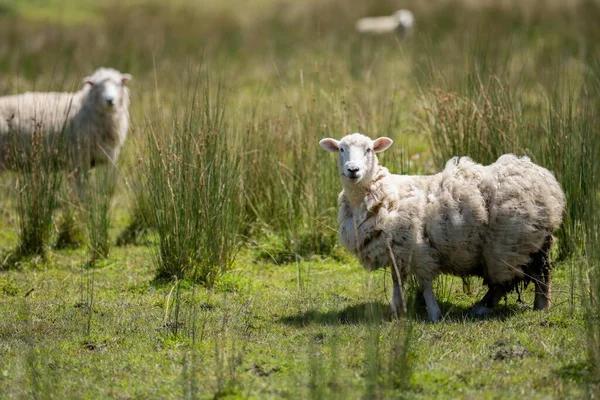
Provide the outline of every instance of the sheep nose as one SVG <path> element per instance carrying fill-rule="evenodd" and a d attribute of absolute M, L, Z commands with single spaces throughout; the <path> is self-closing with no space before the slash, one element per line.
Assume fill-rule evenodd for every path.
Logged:
<path fill-rule="evenodd" d="M 107 98 L 106 99 L 105 98 L 107 105 L 112 106 L 114 105 L 114 101 L 113 98 Z"/>
<path fill-rule="evenodd" d="M 360 169 L 359 167 L 354 166 L 350 166 L 346 168 L 348 173 L 347 176 L 352 179 L 357 178 L 357 175 Z"/>

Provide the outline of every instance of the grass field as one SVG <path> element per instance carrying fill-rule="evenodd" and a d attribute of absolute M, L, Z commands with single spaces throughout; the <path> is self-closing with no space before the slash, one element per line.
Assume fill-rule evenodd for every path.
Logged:
<path fill-rule="evenodd" d="M 548 312 L 538 313 L 522 309 L 512 298 L 490 319 L 481 321 L 468 316 L 468 307 L 479 297 L 463 295 L 460 281 L 447 282 L 446 297 L 441 297 L 445 320 L 435 326 L 427 322 L 424 307 L 418 307 L 416 317 L 392 323 L 382 316 L 387 300 L 383 273 L 368 275 L 356 262 L 342 263 L 329 260 L 280 265 L 257 263 L 243 256 L 212 290 L 180 283 L 180 305 L 173 303 L 175 283 L 155 282 L 146 249 L 129 247 L 117 250 L 99 269 L 82 270 L 77 260 L 86 257 L 82 254 L 57 254 L 48 265 L 27 268 L 27 273 L 12 271 L 1 275 L 2 299 L 2 388 L 4 397 L 139 398 L 225 397 L 258 398 L 351 398 L 360 397 L 457 398 L 516 397 L 545 398 L 583 398 L 591 371 L 586 355 L 586 339 L 581 308 L 572 304 L 564 266 L 557 271 L 554 288 L 555 306 Z M 401 343 L 409 328 L 408 372 L 395 357 L 391 347 Z M 91 279 L 94 283 L 93 300 L 86 289 Z M 526 293 L 524 300 L 532 303 L 532 293 Z"/>
<path fill-rule="evenodd" d="M 32 90 L 78 90 L 82 78 L 103 65 L 133 74 L 130 135 L 121 156 L 114 197 L 102 178 L 102 166 L 90 175 L 92 196 L 81 202 L 73 196 L 68 175 L 48 168 L 32 174 L 13 172 L 0 174 L 0 398 L 556 398 L 597 398 L 600 394 L 600 254 L 598 250 L 598 182 L 600 147 L 600 5 L 592 1 L 522 3 L 378 1 L 242 2 L 136 1 L 0 0 L 0 96 Z M 461 154 L 487 164 L 506 151 L 526 155 L 554 172 L 566 191 L 568 206 L 555 250 L 551 310 L 536 313 L 520 304 L 512 292 L 489 319 L 472 319 L 468 309 L 484 294 L 481 282 L 473 278 L 472 293 L 464 293 L 460 278 L 440 277 L 435 289 L 445 317 L 437 325 L 426 322 L 426 310 L 414 288 L 408 289 L 412 306 L 407 317 L 392 321 L 386 314 L 392 279 L 388 271 L 367 272 L 337 244 L 337 195 L 340 189 L 334 158 L 320 149 L 317 140 L 356 132 L 393 138 L 396 144 L 379 159 L 395 173 L 431 173 L 440 170 L 449 157 Z M 414 10 L 417 26 L 411 38 L 357 36 L 352 25 L 359 16 L 389 14 L 400 6 Z M 27 224 L 44 223 L 37 204 L 49 205 L 53 222 L 44 224 L 43 250 L 25 257 Z M 527 305 L 533 303 L 533 286 L 520 294 Z M 67 237 L 74 248 L 56 249 L 55 243 Z"/>

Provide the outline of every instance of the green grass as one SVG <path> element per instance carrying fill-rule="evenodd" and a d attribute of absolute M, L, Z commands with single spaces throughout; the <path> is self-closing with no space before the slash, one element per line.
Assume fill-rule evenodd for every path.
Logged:
<path fill-rule="evenodd" d="M 76 23 L 87 22 L 93 19 L 98 6 L 99 2 L 92 0 L 85 0 L 81 1 L 73 0 L 20 0 L 12 1 L 2 0 L 0 3 L 0 9 L 3 13 L 7 13 L 21 16 L 30 20 L 41 21 L 51 19 L 71 23 Z"/>
<path fill-rule="evenodd" d="M 90 265 L 94 265 L 98 261 L 106 258 L 109 254 L 112 243 L 109 233 L 112 221 L 112 200 L 114 195 L 117 176 L 115 171 L 110 165 L 103 168 L 99 168 L 90 173 L 86 172 L 85 184 L 87 189 L 84 195 L 82 207 L 86 222 L 87 232 L 87 240 L 89 257 L 88 261 Z"/>
<path fill-rule="evenodd" d="M 10 15 L 17 15 L 33 22 L 52 21 L 67 24 L 80 24 L 85 23 L 98 24 L 101 20 L 101 9 L 114 7 L 117 2 L 112 0 L 0 0 L 0 13 L 6 13 Z M 203 8 L 214 13 L 234 11 L 238 17 L 256 16 L 260 11 L 273 4 L 275 0 L 255 0 L 249 8 L 245 2 L 238 0 L 211 0 L 202 2 Z M 161 4 L 159 0 L 127 0 L 123 3 L 118 1 L 118 5 L 141 5 L 150 3 Z M 162 4 L 162 6 L 173 6 L 178 7 L 196 5 L 190 0 L 171 0 L 168 5 Z"/>
<path fill-rule="evenodd" d="M 4 355 L 0 363 L 0 387 L 6 397 L 51 393 L 57 397 L 183 397 L 185 368 L 195 368 L 199 398 L 213 398 L 217 393 L 229 391 L 237 396 L 254 398 L 309 397 L 309 364 L 317 357 L 323 365 L 317 380 L 324 381 L 326 397 L 359 398 L 367 389 L 368 361 L 375 330 L 380 347 L 380 363 L 384 367 L 391 357 L 385 353 L 392 339 L 398 340 L 399 324 L 374 315 L 386 306 L 390 277 L 381 273 L 369 274 L 354 262 L 348 264 L 325 260 L 280 266 L 253 262 L 246 256 L 239 257 L 237 265 L 211 291 L 184 281 L 180 285 L 179 334 L 173 334 L 173 318 L 164 316 L 173 284 L 154 281 L 149 252 L 144 246 L 115 249 L 103 265 L 94 271 L 94 305 L 89 310 L 82 299 L 81 284 L 87 278 L 78 265 L 81 258 L 77 253 L 52 253 L 53 265 L 37 265 L 34 273 L 8 272 L 0 275 L 0 344 Z M 546 313 L 520 309 L 512 295 L 492 319 L 474 320 L 465 315 L 466 308 L 478 298 L 461 294 L 459 279 L 448 283 L 453 295 L 441 304 L 446 317 L 439 325 L 427 323 L 423 305 L 413 320 L 408 361 L 413 372 L 403 394 L 410 398 L 450 397 L 480 398 L 489 396 L 547 398 L 581 397 L 589 370 L 585 355 L 585 332 L 581 329 L 583 316 L 578 305 L 574 311 L 569 305 L 568 278 L 562 266 L 554 276 L 554 307 Z M 528 289 L 523 298 L 531 303 L 533 292 Z M 339 382 L 334 390 L 327 385 L 332 378 Z M 331 377 L 330 363 L 336 363 L 336 375 Z M 380 389 L 389 396 L 394 391 L 388 388 Z M 85 329 L 91 312 L 91 329 Z"/>
<path fill-rule="evenodd" d="M 138 204 L 148 203 L 147 224 L 155 228 L 155 235 L 158 246 L 155 256 L 157 278 L 189 279 L 211 285 L 218 279 L 219 275 L 231 265 L 241 242 L 238 236 L 244 224 L 244 197 L 241 191 L 242 183 L 241 155 L 246 148 L 228 143 L 227 111 L 222 95 L 218 92 L 213 99 L 210 94 L 210 85 L 198 83 L 199 75 L 187 94 L 183 115 L 173 120 L 147 120 L 147 144 L 139 153 L 140 157 L 145 157 L 138 183 L 141 189 L 136 193 L 148 197 L 138 198 Z"/>
<path fill-rule="evenodd" d="M 600 394 L 599 270 L 597 246 L 600 67 L 598 56 L 600 8 L 585 0 L 566 11 L 531 3 L 513 9 L 499 6 L 405 2 L 416 14 L 418 27 L 412 39 L 358 37 L 352 29 L 357 16 L 388 14 L 399 6 L 392 1 L 350 2 L 343 0 L 277 3 L 268 0 L 242 5 L 238 0 L 163 4 L 155 1 L 94 2 L 65 0 L 0 2 L 0 94 L 80 88 L 81 78 L 102 65 L 131 73 L 131 131 L 119 162 L 119 178 L 114 188 L 96 180 L 97 199 L 70 216 L 87 229 L 86 248 L 47 249 L 62 232 L 59 214 L 70 215 L 69 194 L 39 189 L 49 198 L 56 194 L 63 210 L 42 215 L 45 258 L 25 259 L 0 273 L 0 398 L 580 398 Z M 442 276 L 436 289 L 445 317 L 439 324 L 429 324 L 419 296 L 409 292 L 417 310 L 405 319 L 389 322 L 385 316 L 392 278 L 380 271 L 369 275 L 337 244 L 336 199 L 340 188 L 334 159 L 320 150 L 317 140 L 357 132 L 394 138 L 395 144 L 380 160 L 395 173 L 432 173 L 440 170 L 448 156 L 467 155 L 486 163 L 505 151 L 524 153 L 555 172 L 568 194 L 568 213 L 559 235 L 562 251 L 553 276 L 553 308 L 540 313 L 522 309 L 513 293 L 489 319 L 471 319 L 467 310 L 483 293 L 480 281 L 475 280 L 472 295 L 463 294 L 461 280 Z M 0 179 L 0 256 L 19 246 L 19 195 L 40 200 L 31 186 L 16 186 L 17 174 L 1 174 Z M 525 302 L 533 303 L 531 287 L 522 294 Z"/>
<path fill-rule="evenodd" d="M 13 140 L 13 147 L 9 152 L 14 155 L 13 161 L 15 166 L 18 170 L 15 187 L 17 194 L 15 202 L 17 210 L 17 218 L 19 229 L 19 243 L 11 256 L 16 261 L 29 257 L 45 257 L 46 249 L 49 245 L 48 241 L 51 233 L 53 214 L 59 203 L 58 192 L 64 179 L 64 174 L 60 171 L 58 165 L 60 161 L 53 154 L 61 154 L 64 148 L 62 139 L 46 138 L 42 132 L 36 132 L 30 137 L 20 141 L 15 133 Z"/>

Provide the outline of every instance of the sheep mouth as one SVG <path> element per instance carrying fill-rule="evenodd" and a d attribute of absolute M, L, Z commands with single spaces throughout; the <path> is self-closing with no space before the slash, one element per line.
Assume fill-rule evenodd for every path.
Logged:
<path fill-rule="evenodd" d="M 346 174 L 346 176 L 350 181 L 357 182 L 362 176 L 363 175 L 357 174 Z"/>

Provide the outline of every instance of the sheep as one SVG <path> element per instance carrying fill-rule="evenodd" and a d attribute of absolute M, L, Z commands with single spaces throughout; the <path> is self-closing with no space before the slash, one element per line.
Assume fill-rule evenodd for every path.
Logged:
<path fill-rule="evenodd" d="M 27 92 L 23 94 L 0 97 L 0 169 L 11 169 L 17 167 L 14 157 L 21 157 L 28 152 L 21 145 L 30 145 L 32 137 L 36 134 L 42 133 L 47 143 L 58 143 L 64 138 L 70 166 L 80 172 L 101 163 L 115 164 L 127 136 L 129 121 L 129 92 L 126 85 L 132 78 L 130 74 L 125 74 L 110 68 L 100 68 L 83 80 L 83 88 L 75 93 L 52 92 Z M 19 146 L 14 154 L 15 145 Z M 58 156 L 65 156 L 58 151 Z"/>
<path fill-rule="evenodd" d="M 488 286 L 488 292 L 473 308 L 474 315 L 486 315 L 510 289 L 520 282 L 533 279 L 536 286 L 534 309 L 548 308 L 550 292 L 550 269 L 549 252 L 553 232 L 561 225 L 565 202 L 561 187 L 549 171 L 532 163 L 528 158 L 505 155 L 489 166 L 483 166 L 466 157 L 450 159 L 442 173 L 426 176 L 395 175 L 379 164 L 376 154 L 390 147 L 393 141 L 385 136 L 374 140 L 356 132 L 339 140 L 328 138 L 320 140 L 321 147 L 328 151 L 339 153 L 338 169 L 343 189 L 338 198 L 339 240 L 343 246 L 358 257 L 367 270 L 391 266 L 393 283 L 391 310 L 395 316 L 406 309 L 402 293 L 402 281 L 410 274 L 415 276 L 425 299 L 429 320 L 433 322 L 440 320 L 442 315 L 433 292 L 433 281 L 441 272 L 462 277 L 480 276 Z"/>
<path fill-rule="evenodd" d="M 410 10 L 400 9 L 390 16 L 361 18 L 357 21 L 355 25 L 357 32 L 364 34 L 380 35 L 383 34 L 396 33 L 403 38 L 408 36 L 412 33 L 414 22 L 414 15 Z"/>

